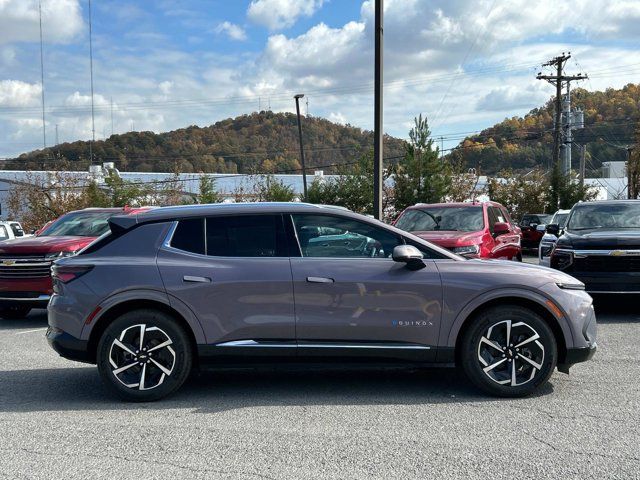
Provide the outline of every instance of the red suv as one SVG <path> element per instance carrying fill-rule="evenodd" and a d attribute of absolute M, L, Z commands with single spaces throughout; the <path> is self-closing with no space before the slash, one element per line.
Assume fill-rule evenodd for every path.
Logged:
<path fill-rule="evenodd" d="M 56 259 L 73 255 L 109 230 L 108 219 L 115 214 L 136 213 L 147 210 L 149 208 L 91 208 L 68 213 L 44 226 L 35 236 L 0 242 L 0 317 L 8 319 L 24 318 L 32 308 L 46 308 L 52 291 L 52 283 L 50 271 L 52 263 Z"/>
<path fill-rule="evenodd" d="M 521 237 L 520 228 L 514 224 L 504 206 L 495 202 L 475 202 L 467 203 L 419 204 L 408 208 L 401 213 L 394 225 L 417 236 L 468 258 L 481 258 L 522 260 Z"/>

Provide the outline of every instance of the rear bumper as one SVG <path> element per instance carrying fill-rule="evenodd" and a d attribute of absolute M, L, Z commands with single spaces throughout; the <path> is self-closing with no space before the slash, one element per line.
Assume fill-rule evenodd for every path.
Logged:
<path fill-rule="evenodd" d="M 88 363 L 95 363 L 88 351 L 88 341 L 78 339 L 60 329 L 53 327 L 49 327 L 45 335 L 50 346 L 61 356 L 68 359 Z"/>
<path fill-rule="evenodd" d="M 595 355 L 597 348 L 597 344 L 593 343 L 592 345 L 587 347 L 573 348 L 568 349 L 563 363 L 557 365 L 558 370 L 564 373 L 569 373 L 569 368 L 573 365 L 580 363 L 585 362 L 591 359 Z"/>

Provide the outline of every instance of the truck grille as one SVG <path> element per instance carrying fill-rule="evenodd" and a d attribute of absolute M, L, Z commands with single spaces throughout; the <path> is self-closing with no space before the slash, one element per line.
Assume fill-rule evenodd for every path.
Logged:
<path fill-rule="evenodd" d="M 640 272 L 640 256 L 619 257 L 607 256 L 589 256 L 585 258 L 575 258 L 574 263 L 574 271 L 579 272 Z"/>
<path fill-rule="evenodd" d="M 38 278 L 49 277 L 52 263 L 43 256 L 30 256 L 26 255 L 22 256 L 2 255 L 0 258 L 0 279 L 17 279 Z"/>

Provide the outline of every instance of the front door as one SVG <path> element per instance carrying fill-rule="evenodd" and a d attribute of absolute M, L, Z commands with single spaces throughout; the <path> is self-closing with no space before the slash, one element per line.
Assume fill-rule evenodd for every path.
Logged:
<path fill-rule="evenodd" d="M 299 354 L 323 355 L 328 353 L 349 356 L 358 355 L 404 358 L 415 357 L 426 361 L 434 355 L 440 326 L 442 292 L 439 274 L 432 260 L 425 260 L 426 268 L 412 272 L 404 264 L 395 262 L 390 257 L 394 247 L 405 242 L 399 235 L 382 227 L 339 215 L 298 214 L 291 216 L 302 256 L 291 259 L 296 310 L 296 325 Z"/>
<path fill-rule="evenodd" d="M 230 353 L 242 348 L 255 353 L 275 347 L 290 346 L 290 354 L 295 355 L 295 326 L 292 281 L 282 215 L 240 215 L 180 220 L 169 244 L 162 247 L 158 255 L 158 266 L 169 295 L 177 301 L 185 303 L 196 315 L 203 327 L 208 345 L 219 347 Z"/>

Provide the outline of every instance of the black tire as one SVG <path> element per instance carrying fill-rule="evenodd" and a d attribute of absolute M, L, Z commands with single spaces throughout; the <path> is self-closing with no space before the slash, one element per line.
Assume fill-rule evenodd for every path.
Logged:
<path fill-rule="evenodd" d="M 107 326 L 98 343 L 96 358 L 99 372 L 106 386 L 114 393 L 124 400 L 136 402 L 156 401 L 176 391 L 184 382 L 190 374 L 193 363 L 193 351 L 188 335 L 178 322 L 171 316 L 156 310 L 142 309 L 125 313 Z M 124 366 L 130 366 L 116 375 L 113 371 Z M 143 338 L 142 350 L 139 345 L 141 333 Z M 157 346 L 168 342 L 172 342 L 165 347 Z M 144 324 L 144 329 L 137 327 Z M 119 344 L 113 343 L 117 340 Z"/>
<path fill-rule="evenodd" d="M 4 319 L 11 320 L 22 319 L 26 318 L 29 313 L 30 313 L 31 309 L 30 307 L 18 306 L 11 306 L 9 307 L 5 307 L 0 309 L 0 317 Z"/>
<path fill-rule="evenodd" d="M 472 383 L 489 394 L 502 397 L 521 397 L 529 395 L 547 382 L 554 370 L 557 362 L 557 345 L 553 332 L 544 320 L 537 314 L 529 309 L 517 306 L 496 306 L 480 313 L 464 333 L 460 343 L 460 359 L 463 370 Z M 510 340 L 505 350 L 507 331 L 510 331 Z M 496 366 L 485 373 L 485 369 L 496 364 Z M 490 340 L 491 345 L 484 341 L 483 337 Z M 515 383 L 512 379 L 515 371 Z M 522 359 L 527 356 L 528 361 Z"/>

